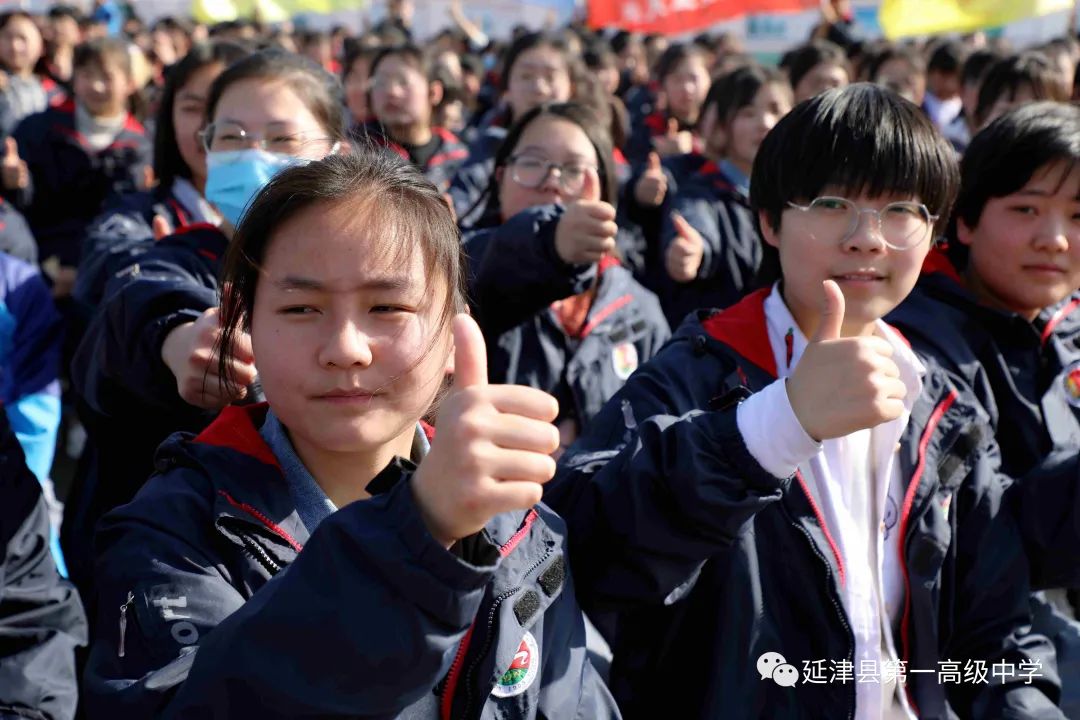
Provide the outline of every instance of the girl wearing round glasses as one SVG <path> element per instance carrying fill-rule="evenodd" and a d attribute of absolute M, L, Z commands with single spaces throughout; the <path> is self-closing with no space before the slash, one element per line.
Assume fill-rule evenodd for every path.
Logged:
<path fill-rule="evenodd" d="M 109 281 L 102 303 L 73 361 L 75 388 L 101 424 L 98 464 L 102 469 L 101 488 L 88 512 L 97 516 L 129 500 L 153 470 L 153 455 L 158 445 L 174 431 L 201 431 L 223 406 L 258 394 L 248 337 L 240 334 L 231 349 L 238 390 L 226 393 L 220 385 L 217 353 L 219 285 L 222 258 L 245 207 L 274 174 L 288 166 L 303 164 L 335 152 L 345 140 L 339 82 L 312 62 L 281 51 L 263 51 L 232 64 L 214 82 L 208 94 L 206 116 L 209 122 L 201 134 L 207 153 L 206 198 L 223 217 L 221 225 L 192 224 L 159 241 L 126 270 Z"/>
<path fill-rule="evenodd" d="M 488 191 L 503 223 L 471 233 L 464 241 L 472 266 L 471 296 L 475 313 L 488 340 L 491 381 L 530 385 L 549 392 L 560 401 L 559 429 L 565 447 L 639 364 L 651 357 L 670 334 L 654 295 L 637 283 L 617 258 L 612 149 L 606 130 L 589 109 L 577 103 L 545 105 L 526 113 L 512 129 L 495 157 L 496 169 Z"/>

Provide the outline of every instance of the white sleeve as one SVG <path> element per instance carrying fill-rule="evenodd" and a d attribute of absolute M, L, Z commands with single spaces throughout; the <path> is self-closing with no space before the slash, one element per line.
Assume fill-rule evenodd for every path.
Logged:
<path fill-rule="evenodd" d="M 785 478 L 793 475 L 799 465 L 817 454 L 823 446 L 809 436 L 798 420 L 790 404 L 785 379 L 778 379 L 740 404 L 737 409 L 737 425 L 748 450 L 764 469 L 777 478 Z"/>

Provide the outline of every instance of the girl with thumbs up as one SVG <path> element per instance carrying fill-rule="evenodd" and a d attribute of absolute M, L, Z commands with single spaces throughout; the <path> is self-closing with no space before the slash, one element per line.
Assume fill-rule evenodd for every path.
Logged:
<path fill-rule="evenodd" d="M 557 444 L 555 399 L 530 387 L 488 385 L 484 339 L 464 308 L 464 269 L 456 225 L 442 195 L 413 168 L 389 153 L 334 156 L 280 173 L 257 197 L 235 233 L 224 272 L 223 345 L 249 331 L 268 403 L 226 410 L 201 435 L 175 435 L 159 451 L 161 473 L 129 504 L 104 519 L 98 536 L 101 612 L 84 694 L 89 718 L 224 717 L 237 711 L 262 717 L 616 718 L 619 712 L 584 654 L 584 625 L 565 558 L 563 522 L 537 502 L 555 468 L 549 454 Z M 437 432 L 421 420 L 438 409 Z M 231 381 L 223 358 L 222 379 Z"/>
<path fill-rule="evenodd" d="M 671 334 L 654 295 L 639 284 L 619 260 L 612 150 L 607 131 L 589 109 L 576 103 L 545 105 L 529 112 L 513 127 L 496 155 L 496 170 L 489 190 L 502 217 L 502 224 L 469 233 L 464 240 L 472 271 L 470 294 L 475 313 L 490 344 L 491 376 L 494 381 L 526 384 L 553 394 L 560 400 L 563 446 L 567 446 L 639 365 L 651 357 Z"/>

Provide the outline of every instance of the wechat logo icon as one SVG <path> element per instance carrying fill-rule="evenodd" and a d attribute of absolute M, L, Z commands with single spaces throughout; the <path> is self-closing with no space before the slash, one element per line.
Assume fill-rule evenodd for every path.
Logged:
<path fill-rule="evenodd" d="M 798 670 L 792 665 L 787 663 L 786 659 L 781 654 L 774 652 L 766 652 L 758 658 L 756 668 L 762 680 L 771 679 L 782 687 L 792 687 L 796 685 L 800 677 Z"/>

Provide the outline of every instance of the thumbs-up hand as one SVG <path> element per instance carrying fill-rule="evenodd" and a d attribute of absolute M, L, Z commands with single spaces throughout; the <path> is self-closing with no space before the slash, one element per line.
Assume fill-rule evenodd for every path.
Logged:
<path fill-rule="evenodd" d="M 636 184 L 634 190 L 635 198 L 640 205 L 647 207 L 658 207 L 663 203 L 667 190 L 667 177 L 662 168 L 660 157 L 656 152 L 650 152 L 646 169 Z"/>
<path fill-rule="evenodd" d="M 155 242 L 173 234 L 173 229 L 167 218 L 161 215 L 155 214 L 152 221 L 152 228 L 153 238 Z"/>
<path fill-rule="evenodd" d="M 832 279 L 823 282 L 824 300 L 820 322 L 798 365 L 786 384 L 787 394 L 793 411 L 805 431 L 817 441 L 844 436 L 859 430 L 871 428 L 899 417 L 903 412 L 906 387 L 900 379 L 899 370 L 892 358 L 893 348 L 886 340 L 875 336 L 841 337 L 845 313 L 845 300 L 840 288 Z"/>
<path fill-rule="evenodd" d="M 565 263 L 574 265 L 595 263 L 615 248 L 618 227 L 615 221 L 616 211 L 612 205 L 603 201 L 578 200 L 568 204 L 558 223 L 555 236 L 555 248 L 558 255 Z"/>
<path fill-rule="evenodd" d="M 690 153 L 693 149 L 693 134 L 689 131 L 680 131 L 677 119 L 669 117 L 666 132 L 662 135 L 657 136 L 652 139 L 654 148 L 661 158 Z"/>
<path fill-rule="evenodd" d="M 14 138 L 8 137 L 5 141 L 5 151 L 3 159 L 0 163 L 0 180 L 5 188 L 9 190 L 16 190 L 26 188 L 29 183 L 29 172 L 27 164 L 19 157 L 17 142 Z"/>
<path fill-rule="evenodd" d="M 696 278 L 702 262 L 704 250 L 704 241 L 700 234 L 678 213 L 672 213 L 672 220 L 677 234 L 668 247 L 665 256 L 665 266 L 671 278 L 680 283 L 687 283 Z"/>
<path fill-rule="evenodd" d="M 474 319 L 461 313 L 454 320 L 455 368 L 453 389 L 439 410 L 436 435 L 429 452 L 412 479 L 412 491 L 431 535 L 446 547 L 481 530 L 492 517 L 506 511 L 530 508 L 542 499 L 542 485 L 554 476 L 555 462 L 549 455 L 559 447 L 559 432 L 552 423 L 558 412 L 558 402 L 551 396 L 534 388 L 512 385 L 487 385 L 486 343 Z"/>

